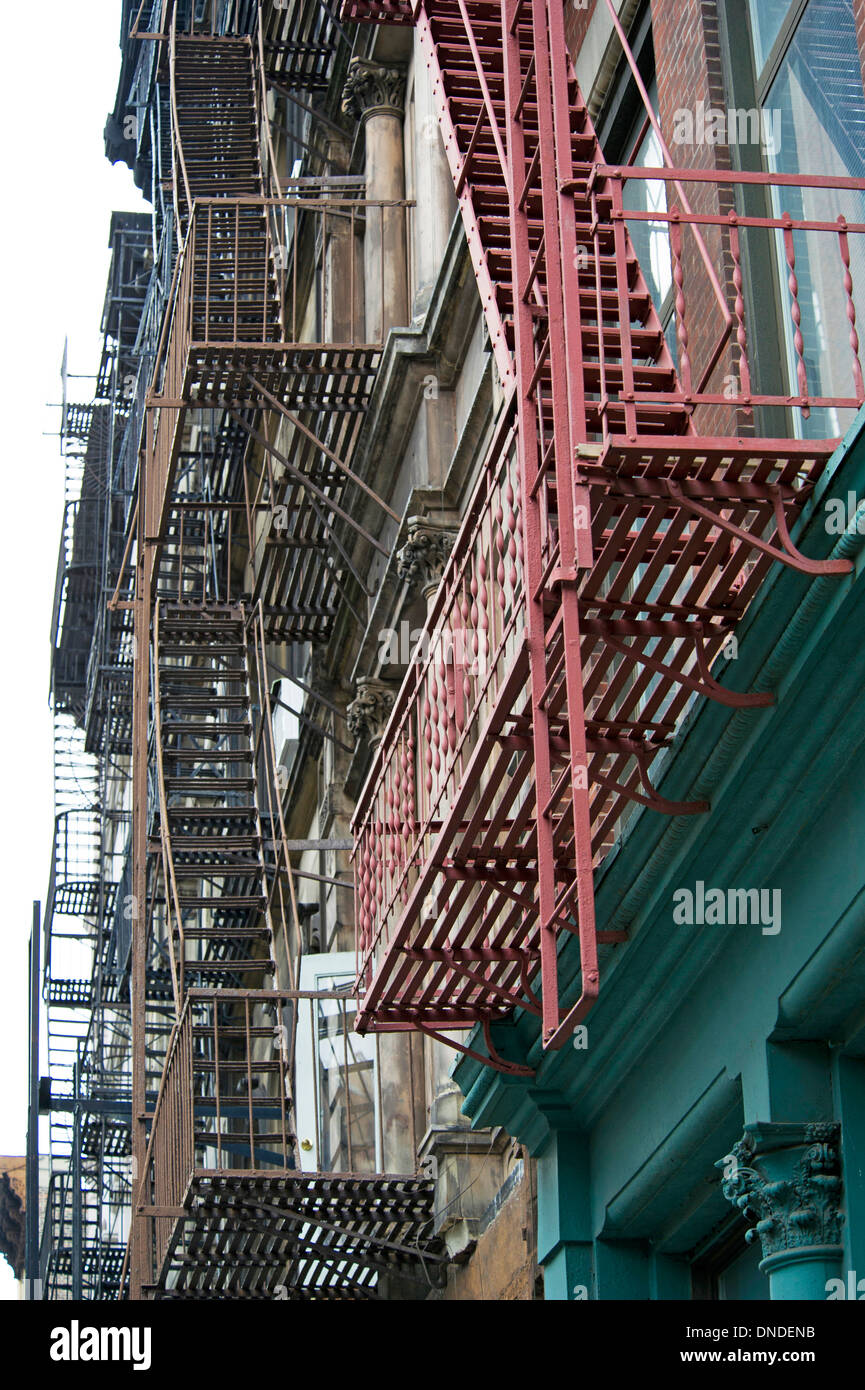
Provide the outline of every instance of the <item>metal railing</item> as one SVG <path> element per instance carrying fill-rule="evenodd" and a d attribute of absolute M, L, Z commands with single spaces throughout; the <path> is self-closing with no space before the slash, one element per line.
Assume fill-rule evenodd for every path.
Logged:
<path fill-rule="evenodd" d="M 628 266 L 614 245 L 617 226 L 647 227 L 664 241 L 671 274 L 678 382 L 668 391 L 639 383 L 639 354 L 629 356 L 624 335 L 600 333 L 597 363 L 587 364 L 598 373 L 597 396 L 602 400 L 616 397 L 609 381 L 623 379 L 618 394 L 633 429 L 638 407 L 645 403 L 738 409 L 753 417 L 756 407 L 775 407 L 798 412 L 805 421 L 813 410 L 854 411 L 865 401 L 856 308 L 864 309 L 865 221 L 838 216 L 792 217 L 782 206 L 788 200 L 854 208 L 865 214 L 865 179 L 653 167 L 594 165 L 585 178 L 570 184 L 570 191 L 589 194 L 596 219 L 591 238 L 584 247 L 586 275 L 600 294 L 614 266 L 621 302 L 626 302 Z M 757 236 L 762 236 L 763 263 L 770 274 L 774 263 L 780 325 L 790 378 L 787 390 L 762 390 L 755 350 L 766 325 L 755 323 L 747 310 L 745 277 L 758 248 Z M 716 239 L 714 282 L 728 308 L 727 327 L 717 340 L 703 333 L 708 272 L 700 254 L 710 236 Z M 781 208 L 776 215 L 751 215 L 718 206 L 721 194 L 741 204 L 746 191 L 767 188 Z M 664 188 L 663 206 L 638 209 L 626 207 L 625 190 L 637 182 Z M 713 209 L 694 211 L 675 196 L 683 183 L 715 194 Z M 727 371 L 721 389 L 710 384 L 720 365 Z M 799 282 L 807 276 L 807 297 Z M 861 272 L 854 285 L 854 268 Z"/>
<path fill-rule="evenodd" d="M 400 208 L 409 216 L 413 203 L 338 197 L 286 197 L 279 199 L 197 199 L 186 238 L 178 259 L 152 380 L 160 386 L 150 427 L 146 523 L 148 537 L 162 533 L 168 478 L 177 452 L 184 407 L 212 392 L 209 404 L 240 407 L 260 394 L 250 380 L 256 349 L 279 355 L 289 377 L 286 404 L 304 407 L 304 371 L 291 372 L 292 363 L 316 349 L 342 355 L 342 377 L 368 377 L 383 338 L 386 281 L 381 273 L 374 298 L 360 268 L 361 236 L 390 209 Z M 367 322 L 377 325 L 373 341 L 368 341 Z M 323 362 L 306 363 L 321 370 Z"/>
<path fill-rule="evenodd" d="M 369 1173 L 376 1171 L 376 1105 L 374 1064 L 368 1049 L 352 1032 L 355 1000 L 342 991 L 219 989 L 190 989 L 170 1039 L 160 1089 L 153 1112 L 142 1177 L 134 1192 L 137 1213 L 149 1223 L 154 1276 L 157 1280 L 189 1211 L 187 1204 L 192 1179 L 230 1173 L 249 1182 L 303 1172 Z M 300 1011 L 306 1056 L 313 1064 L 301 1079 L 294 1075 Z M 304 1116 L 312 1116 L 313 1133 L 297 1131 L 298 1095 Z"/>
<path fill-rule="evenodd" d="M 513 411 L 506 409 L 464 521 L 355 813 L 355 912 L 361 981 L 368 987 L 376 965 L 393 936 L 411 888 L 464 778 L 479 733 L 506 687 L 525 682 L 521 645 L 525 626 L 522 551 Z"/>

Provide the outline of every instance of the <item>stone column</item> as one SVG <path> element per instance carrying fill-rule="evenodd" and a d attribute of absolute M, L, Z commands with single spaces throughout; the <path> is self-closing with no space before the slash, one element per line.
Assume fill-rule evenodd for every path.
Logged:
<path fill-rule="evenodd" d="M 331 200 L 339 205 L 332 215 L 325 209 L 321 217 L 321 229 L 323 241 L 324 301 L 323 341 L 330 343 L 348 343 L 361 341 L 365 337 L 364 272 L 362 252 L 363 219 L 359 209 L 353 218 L 344 202 L 345 192 L 328 193 L 325 188 L 322 200 L 325 204 Z M 348 172 L 350 164 L 350 149 L 347 141 L 331 138 L 327 143 L 326 167 L 338 174 Z"/>
<path fill-rule="evenodd" d="M 398 578 L 420 591 L 426 603 L 428 614 L 439 586 L 456 537 L 456 530 L 428 518 L 415 516 L 409 518 L 407 523 L 408 533 L 406 542 L 397 553 Z"/>
<path fill-rule="evenodd" d="M 828 1281 L 839 1278 L 843 1251 L 841 1243 L 841 1181 L 839 1149 L 839 1125 L 832 1123 L 756 1123 L 747 1125 L 742 1139 L 716 1166 L 723 1170 L 722 1189 L 726 1198 L 740 1210 L 745 1218 L 756 1222 L 746 1239 L 761 1241 L 763 1257 L 759 1267 L 768 1275 L 771 1300 L 826 1300 Z"/>
<path fill-rule="evenodd" d="M 342 107 L 344 112 L 358 116 L 364 123 L 366 158 L 366 196 L 368 200 L 397 201 L 405 199 L 403 124 L 406 74 L 402 67 L 383 65 L 358 56 L 351 60 L 343 94 Z M 382 209 L 368 208 L 364 245 L 366 335 L 368 343 L 383 341 L 391 327 L 408 325 L 408 304 L 405 209 L 401 208 Z"/>

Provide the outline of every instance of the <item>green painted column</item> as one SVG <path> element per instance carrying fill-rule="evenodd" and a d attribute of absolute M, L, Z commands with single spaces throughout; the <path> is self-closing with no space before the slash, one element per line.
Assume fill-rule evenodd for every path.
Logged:
<path fill-rule="evenodd" d="M 590 1219 L 590 1171 L 587 1140 L 584 1135 L 564 1130 L 554 1130 L 538 1160 L 538 1261 L 544 1268 L 544 1301 L 581 1301 L 595 1297 Z"/>
<path fill-rule="evenodd" d="M 841 1183 L 838 1124 L 824 1122 L 798 1123 L 785 1122 L 747 1124 L 743 1138 L 717 1166 L 723 1170 L 722 1186 L 725 1196 L 754 1224 L 747 1238 L 761 1240 L 763 1255 L 760 1267 L 769 1278 L 771 1300 L 826 1301 L 829 1281 L 839 1278 L 842 1263 L 841 1224 Z"/>
<path fill-rule="evenodd" d="M 596 1298 L 605 1301 L 647 1301 L 651 1295 L 650 1268 L 647 1248 L 640 1242 L 599 1238 L 595 1246 Z"/>
<path fill-rule="evenodd" d="M 836 1076 L 837 1112 L 841 1125 L 842 1161 L 845 1178 L 844 1191 L 845 1221 L 843 1231 L 845 1246 L 843 1297 L 865 1299 L 865 1060 L 859 1057 L 838 1056 L 836 1060 Z"/>

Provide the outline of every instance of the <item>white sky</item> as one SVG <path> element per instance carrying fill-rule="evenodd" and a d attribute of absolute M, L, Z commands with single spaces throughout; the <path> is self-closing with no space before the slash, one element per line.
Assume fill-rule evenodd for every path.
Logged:
<path fill-rule="evenodd" d="M 119 66 L 120 0 L 42 0 L 41 4 L 4 5 L 4 41 L 0 49 L 0 128 L 2 132 L 3 214 L 0 223 L 0 268 L 3 333 L 0 337 L 0 409 L 7 446 L 0 495 L 0 571 L 3 627 L 7 633 L 0 669 L 0 739 L 2 743 L 2 799 L 0 803 L 0 868 L 3 885 L 3 953 L 0 968 L 0 1155 L 24 1154 L 26 1126 L 27 1034 L 27 943 L 34 899 L 45 899 L 52 832 L 52 724 L 48 704 L 50 623 L 62 504 L 63 467 L 57 439 L 42 436 L 59 428 L 59 412 L 46 410 L 45 402 L 60 400 L 59 371 L 65 335 L 69 338 L 69 370 L 74 373 L 96 372 L 100 348 L 99 325 L 109 263 L 108 239 L 111 210 L 143 211 L 146 207 L 125 166 L 110 167 L 104 155 L 103 125 L 114 104 Z M 7 1264 L 0 1258 L 0 1299 L 18 1296 Z M 78 382 L 84 401 L 93 393 L 88 382 Z"/>

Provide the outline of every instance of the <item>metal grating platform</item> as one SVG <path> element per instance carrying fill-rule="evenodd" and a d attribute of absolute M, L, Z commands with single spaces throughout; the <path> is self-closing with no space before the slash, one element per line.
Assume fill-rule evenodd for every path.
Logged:
<path fill-rule="evenodd" d="M 178 1221 L 160 1273 L 158 1299 L 286 1298 L 293 1301 L 378 1299 L 382 1280 L 398 1279 L 415 1286 L 420 1297 L 438 1285 L 447 1259 L 441 1239 L 433 1234 L 434 1182 L 422 1178 L 387 1175 L 364 1177 L 342 1174 L 264 1174 L 245 1171 L 214 1173 L 198 1170 L 193 1173 L 184 1205 L 189 1213 Z"/>

